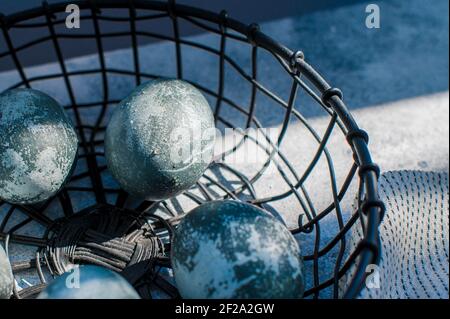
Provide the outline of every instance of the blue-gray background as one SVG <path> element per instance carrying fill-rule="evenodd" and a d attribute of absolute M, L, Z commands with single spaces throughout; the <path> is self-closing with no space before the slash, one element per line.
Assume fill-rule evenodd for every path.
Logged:
<path fill-rule="evenodd" d="M 246 0 L 178 0 L 178 2 L 216 11 L 226 7 L 231 16 L 248 23 L 255 21 L 263 23 L 266 21 L 288 19 L 280 24 L 279 28 L 271 28 L 272 36 L 294 50 L 301 49 L 306 53 L 308 60 L 321 71 L 327 71 L 325 75 L 330 82 L 340 86 L 347 92 L 358 92 L 359 99 L 351 101 L 355 107 L 448 90 L 449 47 L 448 36 L 448 12 L 449 2 L 445 0 L 428 1 L 424 0 L 369 1 L 353 0 Z M 0 12 L 9 14 L 40 5 L 42 0 L 0 0 Z M 381 29 L 367 30 L 363 24 L 366 17 L 365 8 L 368 3 L 377 3 L 381 9 Z M 26 54 L 21 61 L 25 66 L 39 64 L 54 60 L 49 54 L 47 46 L 37 46 L 33 54 Z M 90 53 L 95 47 L 92 42 L 68 41 L 63 53 L 69 57 Z M 129 42 L 119 39 L 104 44 L 107 49 L 114 49 L 129 46 Z M 27 37 L 37 37 L 28 30 L 15 36 L 13 40 L 17 43 L 26 42 Z M 12 62 L 0 58 L 0 71 L 13 68 Z M 359 14 L 355 14 L 355 10 L 340 9 L 350 5 L 360 6 Z M 185 36 L 200 31 L 186 25 Z M 5 43 L 0 36 L 0 52 L 5 49 Z M 152 25 L 151 28 L 171 28 L 166 25 Z M 49 3 L 61 2 L 63 0 L 50 0 Z"/>

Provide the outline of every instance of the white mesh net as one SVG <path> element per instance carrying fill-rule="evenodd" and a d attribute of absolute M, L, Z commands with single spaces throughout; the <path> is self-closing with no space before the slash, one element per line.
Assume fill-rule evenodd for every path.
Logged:
<path fill-rule="evenodd" d="M 380 227 L 380 233 L 382 248 L 380 264 L 377 269 L 368 269 L 368 283 L 361 293 L 360 298 L 382 299 L 389 298 L 449 298 L 449 191 L 448 174 L 416 171 L 400 171 L 384 173 L 380 180 L 380 195 L 387 208 L 385 217 Z M 351 236 L 349 249 L 354 249 L 362 235 L 362 227 L 354 227 Z M 344 289 L 352 278 L 347 275 L 342 278 L 340 288 Z"/>

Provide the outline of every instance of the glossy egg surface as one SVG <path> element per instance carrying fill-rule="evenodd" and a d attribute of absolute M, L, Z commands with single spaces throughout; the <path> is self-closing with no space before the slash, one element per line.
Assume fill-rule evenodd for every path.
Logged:
<path fill-rule="evenodd" d="M 266 212 L 254 206 L 235 201 L 217 201 L 207 203 L 198 207 L 186 215 L 179 225 L 173 238 L 171 254 L 176 283 L 182 297 L 187 298 L 201 298 L 222 299 L 235 298 L 239 299 L 256 298 L 286 298 L 290 299 L 302 297 L 304 288 L 303 266 L 300 252 L 297 242 L 284 225 Z"/>
<path fill-rule="evenodd" d="M 133 93 L 120 103 L 107 127 L 105 143 L 105 150 L 108 168 L 123 189 L 135 197 L 151 200 L 162 200 L 175 196 L 192 186 L 202 175 L 209 165 L 213 157 L 215 135 L 213 114 L 207 101 L 200 91 L 188 83 L 180 80 L 166 79 L 159 79 L 144 84 L 135 89 Z"/>
<path fill-rule="evenodd" d="M 63 186 L 70 176 L 75 166 L 78 147 L 78 141 L 76 133 L 70 121 L 62 108 L 54 99 L 42 92 L 30 89 L 15 89 L 4 92 L 0 96 L 0 198 L 8 202 L 16 204 L 33 204 L 45 201 L 56 194 Z"/>
<path fill-rule="evenodd" d="M 2 246 L 0 244 L 0 299 L 7 299 L 11 296 L 13 288 L 14 281 L 10 263 L 4 250 Z"/>
<path fill-rule="evenodd" d="M 108 269 L 96 266 L 89 265 L 85 265 L 76 268 L 66 273 L 52 281 L 39 295 L 37 299 L 140 299 L 140 297 L 131 285 L 120 275 Z"/>

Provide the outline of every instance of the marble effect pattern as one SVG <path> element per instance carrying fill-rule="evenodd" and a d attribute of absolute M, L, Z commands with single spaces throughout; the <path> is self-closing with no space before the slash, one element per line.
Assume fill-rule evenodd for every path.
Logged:
<path fill-rule="evenodd" d="M 294 238 L 283 224 L 267 213 L 253 206 L 233 201 L 217 201 L 207 203 L 195 209 L 186 216 L 176 230 L 172 245 L 172 261 L 176 283 L 182 297 L 187 298 L 203 298 L 220 299 L 236 298 L 240 299 L 257 298 L 284 298 L 293 299 L 302 297 L 304 288 L 303 269 L 300 250 Z"/>
<path fill-rule="evenodd" d="M 54 99 L 39 91 L 27 89 L 16 89 L 5 92 L 0 95 L 0 134 L 2 138 L 0 142 L 0 198 L 12 203 L 31 204 L 42 202 L 54 195 L 60 190 L 71 173 L 77 156 L 78 140 L 74 129 L 65 114 L 63 109 Z"/>
<path fill-rule="evenodd" d="M 105 152 L 109 169 L 122 187 L 131 194 L 137 197 L 152 200 L 166 199 L 178 194 L 192 186 L 202 176 L 212 159 L 214 148 L 214 135 L 207 132 L 214 132 L 214 118 L 208 103 L 204 96 L 195 88 L 186 82 L 177 80 L 161 79 L 146 83 L 137 88 L 131 95 L 121 102 L 108 125 L 105 140 Z"/>
<path fill-rule="evenodd" d="M 13 276 L 10 263 L 9 262 L 8 258 L 2 246 L 0 244 L 0 299 L 7 299 L 11 296 L 12 292 L 13 284 Z"/>
<path fill-rule="evenodd" d="M 131 285 L 122 277 L 118 274 L 114 272 L 104 268 L 96 266 L 81 266 L 64 274 L 56 279 L 39 294 L 38 299 L 140 299 L 137 293 Z"/>

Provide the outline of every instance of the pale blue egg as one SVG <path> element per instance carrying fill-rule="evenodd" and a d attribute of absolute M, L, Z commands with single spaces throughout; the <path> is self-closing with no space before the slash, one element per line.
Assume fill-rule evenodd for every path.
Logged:
<path fill-rule="evenodd" d="M 159 79 L 144 84 L 135 89 L 128 97 L 121 102 L 115 111 L 107 128 L 105 140 L 105 152 L 108 168 L 123 189 L 135 197 L 151 200 L 160 200 L 172 197 L 190 188 L 202 175 L 209 165 L 213 156 L 215 137 L 215 127 L 213 114 L 206 99 L 200 91 L 190 84 L 182 80 L 164 79 Z"/>
<path fill-rule="evenodd" d="M 9 260 L 2 246 L 0 244 L 0 299 L 7 299 L 11 296 L 13 288 L 14 283 L 14 279 Z"/>
<path fill-rule="evenodd" d="M 192 299 L 204 298 L 219 299 L 267 299 L 293 299 L 302 297 L 304 290 L 304 281 L 303 264 L 300 249 L 295 239 L 284 225 L 266 212 L 254 206 L 236 201 L 217 201 L 204 204 L 190 212 L 183 218 L 175 232 L 173 239 L 171 251 L 172 262 L 176 284 L 182 297 Z"/>
<path fill-rule="evenodd" d="M 76 268 L 64 274 L 53 281 L 39 294 L 38 299 L 140 299 L 139 295 L 131 285 L 121 276 L 117 273 L 101 267 L 89 265 L 85 265 Z"/>
<path fill-rule="evenodd" d="M 64 110 L 54 99 L 40 91 L 29 89 L 13 89 L 0 94 L 0 199 L 16 204 L 35 204 L 46 200 L 57 194 L 69 178 L 74 169 L 77 155 L 78 141 L 76 133 Z"/>

